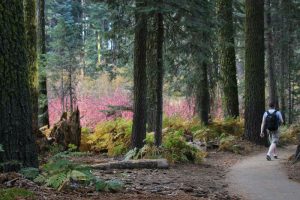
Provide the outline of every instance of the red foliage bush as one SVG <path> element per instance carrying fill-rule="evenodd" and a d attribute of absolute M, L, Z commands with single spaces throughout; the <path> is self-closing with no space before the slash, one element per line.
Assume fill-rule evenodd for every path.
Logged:
<path fill-rule="evenodd" d="M 78 97 L 77 102 L 81 115 L 81 125 L 84 127 L 94 128 L 97 123 L 112 119 L 114 117 L 106 117 L 105 113 L 101 112 L 101 110 L 108 110 L 108 105 L 121 106 L 131 106 L 132 102 L 129 94 L 118 89 L 113 92 L 115 93 L 108 96 L 104 96 L 100 98 L 96 98 L 91 96 L 82 96 Z M 185 119 L 191 119 L 194 115 L 194 103 L 188 101 L 184 99 L 178 100 L 165 100 L 164 105 L 164 115 L 169 116 L 178 115 Z M 54 99 L 49 100 L 49 110 L 50 124 L 52 125 L 59 120 L 62 113 L 61 105 L 59 97 Z M 123 118 L 132 119 L 133 113 L 129 111 L 121 112 Z"/>

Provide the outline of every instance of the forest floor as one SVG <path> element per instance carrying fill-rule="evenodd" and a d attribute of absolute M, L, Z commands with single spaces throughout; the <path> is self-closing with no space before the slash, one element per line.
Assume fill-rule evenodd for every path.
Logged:
<path fill-rule="evenodd" d="M 0 188 L 15 187 L 21 187 L 33 191 L 35 195 L 35 199 L 55 200 L 62 199 L 66 200 L 102 199 L 128 199 L 132 200 L 145 199 L 155 199 L 159 200 L 164 199 L 188 199 L 235 200 L 242 199 L 234 194 L 229 194 L 228 189 L 228 185 L 225 179 L 226 175 L 229 171 L 230 167 L 234 165 L 238 161 L 245 158 L 245 156 L 235 154 L 226 152 L 210 151 L 208 156 L 202 164 L 176 164 L 165 170 L 145 169 L 123 170 L 94 170 L 95 175 L 104 179 L 110 180 L 115 178 L 122 181 L 125 185 L 124 191 L 117 193 L 96 192 L 91 189 L 83 188 L 76 190 L 66 190 L 59 192 L 49 188 L 37 185 L 29 180 L 24 179 L 19 175 L 14 173 L 10 174 L 0 174 L 0 182 L 1 184 L 1 176 L 10 176 L 6 182 L 2 181 L 2 185 L 0 184 Z M 106 162 L 110 159 L 100 158 L 98 155 L 84 157 L 77 161 L 85 163 L 93 163 Z"/>
<path fill-rule="evenodd" d="M 295 151 L 296 147 L 292 146 L 287 146 L 289 147 L 279 149 L 279 159 L 272 159 L 272 161 L 267 161 L 265 157 L 266 156 L 266 152 L 258 154 L 242 160 L 234 165 L 230 170 L 227 176 L 227 182 L 229 182 L 229 190 L 234 192 L 236 195 L 236 191 L 241 196 L 248 200 L 274 200 L 272 199 L 281 200 L 299 200 L 300 192 L 300 184 L 290 179 L 299 180 L 299 164 L 293 165 L 290 163 L 289 158 Z"/>
<path fill-rule="evenodd" d="M 300 163 L 299 161 L 296 163 L 293 162 L 294 159 L 288 159 L 288 161 L 287 159 L 285 163 L 284 161 L 284 166 L 286 170 L 287 175 L 288 173 L 288 178 L 299 183 L 300 183 Z M 292 148 L 292 152 L 294 150 L 295 152 L 295 148 L 293 150 Z M 293 153 L 295 153 L 294 151 Z"/>

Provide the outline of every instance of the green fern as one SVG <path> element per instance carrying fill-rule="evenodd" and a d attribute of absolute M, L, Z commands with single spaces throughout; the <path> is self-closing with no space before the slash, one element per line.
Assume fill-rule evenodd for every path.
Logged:
<path fill-rule="evenodd" d="M 39 169 L 30 167 L 29 168 L 25 168 L 21 169 L 19 173 L 23 175 L 26 179 L 34 180 L 39 174 Z"/>
<path fill-rule="evenodd" d="M 48 173 L 52 175 L 52 174 L 56 174 L 60 172 L 67 171 L 74 169 L 75 164 L 68 160 L 57 160 L 55 161 L 51 161 L 45 165 L 43 169 Z"/>
<path fill-rule="evenodd" d="M 116 192 L 122 189 L 123 185 L 121 182 L 117 181 L 108 182 L 102 183 L 92 174 L 91 170 L 88 166 L 77 164 L 68 160 L 62 159 L 51 159 L 49 163 L 45 164 L 42 168 L 42 174 L 38 175 L 34 180 L 35 182 L 40 184 L 44 184 L 55 189 L 59 189 L 65 182 L 74 181 L 80 183 L 89 184 L 91 183 L 95 185 L 97 191 L 103 191 L 103 190 L 107 191 Z"/>
<path fill-rule="evenodd" d="M 38 184 L 44 184 L 46 181 L 46 177 L 45 176 L 40 174 L 40 175 L 37 176 L 33 181 Z"/>
<path fill-rule="evenodd" d="M 53 187 L 54 189 L 58 189 L 65 181 L 69 179 L 68 175 L 64 172 L 61 172 L 61 173 L 53 175 L 46 179 L 46 186 Z"/>

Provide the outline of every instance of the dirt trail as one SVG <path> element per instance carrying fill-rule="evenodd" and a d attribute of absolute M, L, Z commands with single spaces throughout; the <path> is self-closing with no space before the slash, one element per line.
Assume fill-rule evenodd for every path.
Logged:
<path fill-rule="evenodd" d="M 267 161 L 265 157 L 267 153 L 261 153 L 259 154 L 240 161 L 233 166 L 228 174 L 226 179 L 229 184 L 229 190 L 233 193 L 238 194 L 244 197 L 248 200 L 300 200 L 300 184 L 289 179 L 284 170 L 281 163 L 285 161 L 292 154 L 295 149 L 294 147 L 287 147 L 289 148 L 279 149 L 279 159 L 277 160 Z"/>

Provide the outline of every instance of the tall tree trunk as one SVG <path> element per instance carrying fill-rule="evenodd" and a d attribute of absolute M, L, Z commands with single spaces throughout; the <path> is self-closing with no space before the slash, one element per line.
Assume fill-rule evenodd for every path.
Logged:
<path fill-rule="evenodd" d="M 232 18 L 233 9 L 232 0 L 218 0 L 218 14 L 220 26 L 219 33 L 220 60 L 221 70 L 221 84 L 223 88 L 224 95 L 223 100 L 224 113 L 225 117 L 238 117 L 239 115 L 238 89 L 237 85 L 237 81 L 236 74 L 237 76 L 236 65 L 234 39 L 233 16 Z"/>
<path fill-rule="evenodd" d="M 155 118 L 157 108 L 156 107 L 157 98 L 156 93 L 156 87 L 158 74 L 157 69 L 157 61 L 156 63 L 157 55 L 157 51 L 156 34 L 157 24 L 155 18 L 155 14 L 151 14 L 148 18 L 147 49 L 147 56 L 146 54 L 147 60 L 147 131 L 150 132 L 154 132 L 155 130 L 155 122 L 156 116 Z"/>
<path fill-rule="evenodd" d="M 284 22 L 285 26 L 283 38 L 284 47 L 282 50 L 286 53 L 285 57 L 283 57 L 285 63 L 286 75 L 286 82 L 288 97 L 287 101 L 288 105 L 288 123 L 291 124 L 293 123 L 293 94 L 292 96 L 293 91 L 292 87 L 293 77 L 293 61 L 294 57 L 293 52 L 294 36 L 293 38 L 294 30 L 293 13 L 292 15 L 293 7 L 295 6 L 291 0 L 284 0 L 286 1 L 282 1 L 282 6 L 284 18 Z"/>
<path fill-rule="evenodd" d="M 207 63 L 206 61 L 202 61 L 198 67 L 198 73 L 199 79 L 197 83 L 196 99 L 197 111 L 198 115 L 200 119 L 203 124 L 207 125 L 209 121 L 209 112 L 210 106 L 209 97 L 209 93 L 207 71 Z"/>
<path fill-rule="evenodd" d="M 37 54 L 37 39 L 36 18 L 36 1 L 34 0 L 24 0 L 25 29 L 26 33 L 27 49 L 27 55 L 29 68 L 29 72 L 30 92 L 31 96 L 32 116 L 32 128 L 34 133 L 37 134 L 38 130 L 38 75 Z"/>
<path fill-rule="evenodd" d="M 38 0 L 37 3 L 38 14 L 37 19 L 38 28 L 37 29 L 38 41 L 38 45 L 39 67 L 39 118 L 39 125 L 40 127 L 44 126 L 48 126 L 50 125 L 49 121 L 48 104 L 47 84 L 46 67 L 46 61 L 45 57 L 46 53 L 46 42 L 45 21 L 45 0 Z"/>
<path fill-rule="evenodd" d="M 163 78 L 164 74 L 163 63 L 163 53 L 164 33 L 164 28 L 163 19 L 164 21 L 163 15 L 161 11 L 157 12 L 159 13 L 156 13 L 155 19 L 157 26 L 156 38 L 157 54 L 156 60 L 157 62 L 157 75 L 156 94 L 157 98 L 156 111 L 156 117 L 155 124 L 156 122 L 155 129 L 155 145 L 159 147 L 162 143 L 162 130 L 163 110 Z M 162 2 L 164 1 L 160 0 L 159 3 L 164 3 Z"/>
<path fill-rule="evenodd" d="M 246 26 L 245 35 L 246 40 L 245 43 L 245 138 L 249 140 L 258 144 L 266 144 L 266 138 L 261 140 L 260 135 L 260 128 L 262 116 L 264 112 L 265 106 L 265 100 L 264 59 L 264 0 L 246 0 L 246 21 L 245 28 Z"/>
<path fill-rule="evenodd" d="M 34 137 L 32 130 L 32 116 L 30 96 L 29 64 L 33 63 L 27 63 L 26 48 L 26 40 L 24 12 L 24 8 L 23 1 L 17 0 L 1 0 L 0 3 L 1 12 L 0 25 L 0 48 L 0 85 L 1 89 L 0 96 L 0 114 L 1 118 L 0 123 L 0 141 L 4 148 L 4 152 L 0 152 L 0 162 L 7 162 L 15 160 L 20 162 L 25 166 L 38 167 L 38 162 Z"/>
<path fill-rule="evenodd" d="M 147 91 L 148 95 L 147 100 L 147 127 L 149 132 L 153 131 L 155 134 L 155 145 L 160 147 L 162 140 L 162 126 L 163 104 L 163 50 L 164 34 L 163 15 L 161 12 L 162 0 L 157 0 L 154 2 L 157 9 L 150 19 L 148 19 L 148 23 L 147 48 L 147 81 L 148 79 L 147 87 L 148 85 Z"/>
<path fill-rule="evenodd" d="M 209 26 L 211 25 L 209 19 L 206 18 L 211 14 L 210 3 L 208 0 L 203 1 L 203 14 L 201 15 L 203 23 L 204 23 L 205 27 L 203 30 L 197 31 L 192 31 L 192 42 L 193 40 L 192 49 L 194 50 L 193 55 L 194 63 L 196 66 L 196 76 L 194 77 L 196 81 L 195 92 L 196 110 L 201 122 L 205 125 L 209 124 L 210 101 L 209 92 L 208 73 L 208 69 L 209 59 L 211 55 L 211 49 L 209 48 L 210 44 L 210 32 Z M 192 15 L 197 16 L 198 11 L 191 7 L 192 11 Z M 194 21 L 194 18 L 190 19 Z"/>
<path fill-rule="evenodd" d="M 277 86 L 275 74 L 274 55 L 273 51 L 274 47 L 273 42 L 273 25 L 271 15 L 271 2 L 272 1 L 268 0 L 266 2 L 266 15 L 266 36 L 267 42 L 266 40 L 267 48 L 266 46 L 267 60 L 268 78 L 269 88 L 268 86 L 269 94 L 269 101 L 275 103 L 275 105 L 277 109 L 279 108 L 278 101 L 277 90 Z"/>
<path fill-rule="evenodd" d="M 131 142 L 132 148 L 142 148 L 144 145 L 144 140 L 146 136 L 146 105 L 147 107 L 146 98 L 147 91 L 146 68 L 146 52 L 147 30 L 147 18 L 146 14 L 139 11 L 145 7 L 147 3 L 143 0 L 136 0 L 136 11 L 135 15 L 136 19 L 135 33 L 134 56 L 134 110 L 133 121 L 132 134 L 132 138 Z"/>

